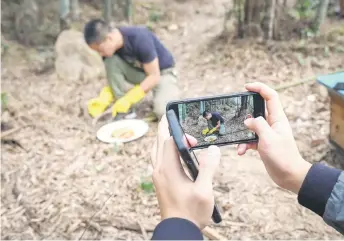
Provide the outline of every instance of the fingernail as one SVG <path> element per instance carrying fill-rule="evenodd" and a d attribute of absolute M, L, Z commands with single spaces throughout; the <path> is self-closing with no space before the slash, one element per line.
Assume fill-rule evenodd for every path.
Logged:
<path fill-rule="evenodd" d="M 245 87 L 253 84 L 252 81 L 251 83 L 247 83 L 244 85 Z"/>
<path fill-rule="evenodd" d="M 239 148 L 238 152 L 240 153 L 238 154 L 243 154 L 245 152 L 245 148 L 247 148 L 243 145 L 240 145 Z"/>

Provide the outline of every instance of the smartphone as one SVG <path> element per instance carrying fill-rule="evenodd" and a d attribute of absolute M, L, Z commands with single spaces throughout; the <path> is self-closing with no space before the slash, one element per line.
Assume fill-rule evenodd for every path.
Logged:
<path fill-rule="evenodd" d="M 259 116 L 265 117 L 265 102 L 260 94 L 253 92 L 244 92 L 235 94 L 192 99 L 188 99 L 177 101 L 169 102 L 167 106 L 167 111 L 172 110 L 174 111 L 184 132 L 196 138 L 198 143 L 193 149 L 207 148 L 210 145 L 217 145 L 219 146 L 231 144 L 258 142 L 258 136 L 253 132 L 246 128 L 244 124 L 245 119 L 250 118 L 255 118 Z"/>
<path fill-rule="evenodd" d="M 175 142 L 180 155 L 185 164 L 190 175 L 192 180 L 195 181 L 198 175 L 198 162 L 196 156 L 192 150 L 191 151 L 187 144 L 187 139 L 182 129 L 176 114 L 175 114 L 174 110 L 169 110 L 166 115 L 168 120 L 170 133 L 173 138 Z M 215 203 L 214 209 L 212 215 L 212 220 L 216 223 L 220 223 L 222 220 L 222 218 L 218 208 L 216 204 Z"/>

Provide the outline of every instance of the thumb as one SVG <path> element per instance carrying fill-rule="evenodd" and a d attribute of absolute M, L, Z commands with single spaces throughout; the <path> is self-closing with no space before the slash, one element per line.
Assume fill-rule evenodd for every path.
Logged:
<path fill-rule="evenodd" d="M 259 117 L 255 118 L 250 118 L 245 120 L 244 123 L 247 127 L 249 129 L 254 132 L 260 137 L 263 135 L 269 135 L 273 132 L 271 128 L 267 122 L 263 117 Z"/>
<path fill-rule="evenodd" d="M 219 166 L 221 155 L 220 149 L 216 146 L 211 146 L 209 147 L 208 147 L 207 151 L 202 154 L 199 160 L 199 173 L 196 180 L 196 184 L 199 188 L 207 190 L 207 191 L 212 190 L 212 183 L 214 175 L 218 166 Z"/>

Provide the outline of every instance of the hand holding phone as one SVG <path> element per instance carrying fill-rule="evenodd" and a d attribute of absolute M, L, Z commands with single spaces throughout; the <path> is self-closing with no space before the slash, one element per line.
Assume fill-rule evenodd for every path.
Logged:
<path fill-rule="evenodd" d="M 159 124 L 158 131 L 158 137 L 151 154 L 153 167 L 154 167 L 153 175 L 153 179 L 162 219 L 175 218 L 182 218 L 191 221 L 201 229 L 208 225 L 214 208 L 214 203 L 212 181 L 220 161 L 221 154 L 219 148 L 214 145 L 207 150 L 203 150 L 199 158 L 200 164 L 199 175 L 196 182 L 191 181 L 186 175 L 181 165 L 180 158 L 174 139 L 170 135 L 168 128 L 168 123 L 165 115 Z M 189 136 L 188 139 L 191 145 L 196 145 L 196 140 Z"/>
<path fill-rule="evenodd" d="M 311 166 L 311 164 L 305 161 L 302 157 L 298 149 L 290 126 L 277 92 L 263 83 L 256 82 L 245 85 L 247 90 L 259 93 L 266 100 L 267 106 L 267 116 L 266 120 L 260 117 L 253 119 L 253 118 L 245 120 L 245 126 L 259 135 L 259 143 L 246 143 L 238 145 L 238 154 L 243 156 L 248 149 L 257 150 L 259 153 L 268 173 L 274 182 L 279 186 L 298 194 L 302 184 Z"/>
<path fill-rule="evenodd" d="M 182 129 L 174 110 L 169 110 L 167 113 L 167 118 L 169 125 L 170 132 L 174 140 L 180 155 L 187 167 L 187 169 L 191 177 L 192 181 L 196 181 L 199 173 L 199 163 L 193 151 L 191 150 L 192 146 L 188 141 L 188 139 Z M 215 204 L 213 209 L 212 218 L 215 223 L 220 223 L 222 220 L 220 213 L 216 204 Z"/>

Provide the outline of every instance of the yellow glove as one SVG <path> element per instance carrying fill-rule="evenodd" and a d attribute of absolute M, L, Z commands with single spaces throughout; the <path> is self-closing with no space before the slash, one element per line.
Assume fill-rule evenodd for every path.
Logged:
<path fill-rule="evenodd" d="M 209 129 L 207 128 L 202 131 L 202 135 L 206 135 L 209 131 Z"/>
<path fill-rule="evenodd" d="M 99 98 L 94 98 L 88 101 L 87 106 L 89 114 L 93 117 L 96 117 L 103 113 L 106 109 L 108 105 L 108 104 L 104 102 L 98 97 Z"/>
<path fill-rule="evenodd" d="M 211 134 L 215 132 L 216 130 L 217 132 L 217 128 L 215 128 L 211 129 L 208 133 L 209 134 Z"/>
<path fill-rule="evenodd" d="M 109 86 L 105 86 L 101 91 L 98 97 L 96 98 L 94 98 L 88 101 L 87 106 L 89 114 L 93 117 L 99 116 L 101 114 L 105 111 L 109 104 L 113 101 L 114 97 L 111 90 Z"/>
<path fill-rule="evenodd" d="M 137 103 L 143 99 L 145 95 L 145 93 L 142 88 L 138 85 L 139 86 L 136 86 L 127 92 L 128 93 L 116 101 L 112 108 L 112 115 L 114 118 L 117 114 L 118 113 L 127 113 L 132 105 Z"/>
<path fill-rule="evenodd" d="M 114 100 L 114 96 L 110 87 L 109 86 L 105 86 L 101 91 L 99 95 L 99 97 L 103 102 L 108 104 L 108 105 Z"/>

